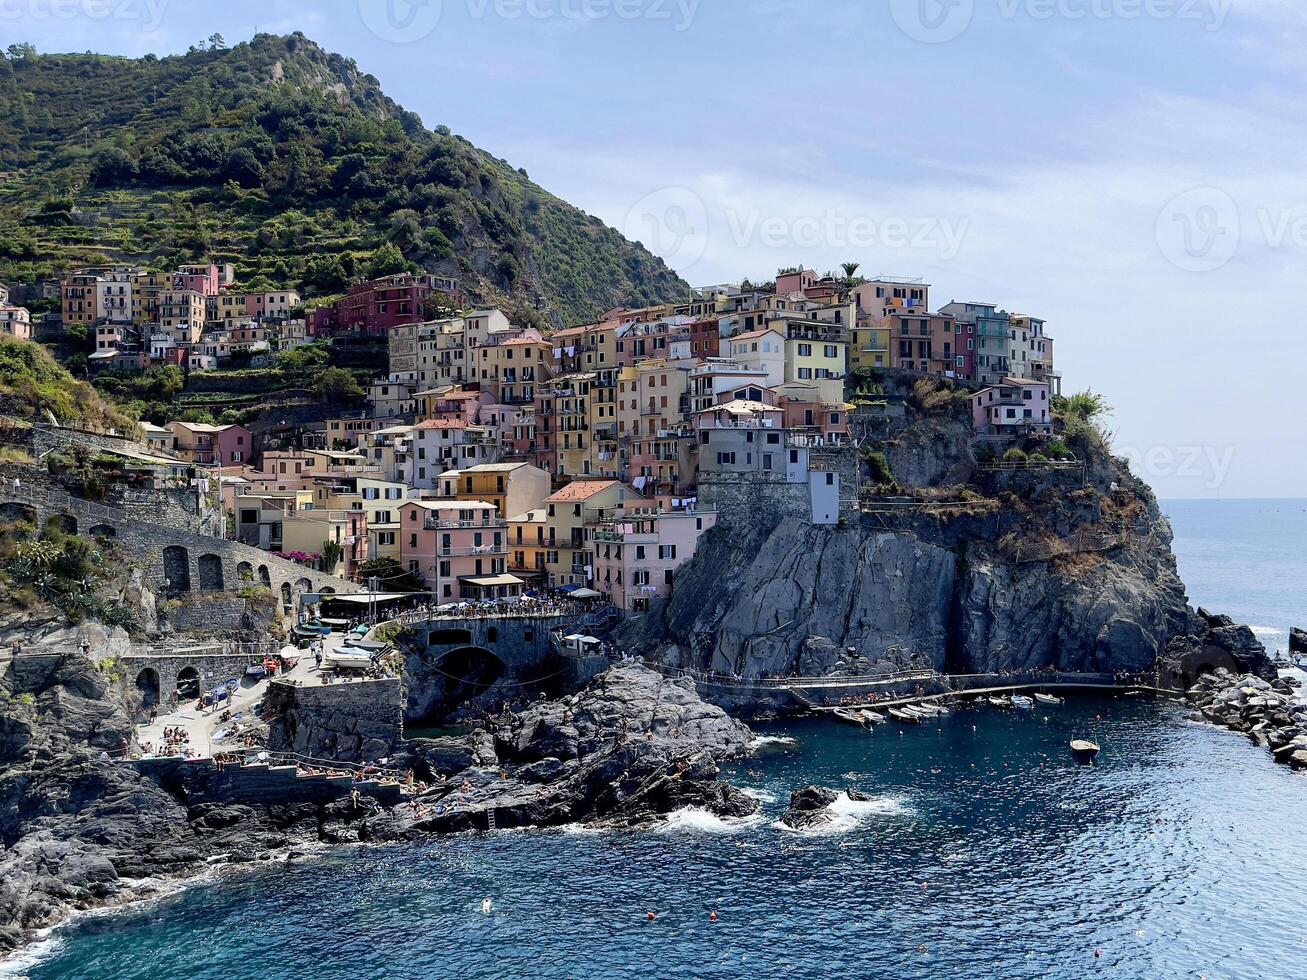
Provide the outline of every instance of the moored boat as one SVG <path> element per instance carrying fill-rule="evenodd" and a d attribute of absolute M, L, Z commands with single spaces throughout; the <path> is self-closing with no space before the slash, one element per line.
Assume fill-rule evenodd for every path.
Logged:
<path fill-rule="evenodd" d="M 994 697 L 992 696 L 985 699 L 988 704 L 994 707 L 1006 709 L 1012 707 L 1012 703 L 1008 698 Z"/>
<path fill-rule="evenodd" d="M 865 724 L 869 726 L 885 723 L 887 719 L 885 715 L 868 709 L 863 709 L 857 713 L 863 718 Z"/>
<path fill-rule="evenodd" d="M 1079 759 L 1086 761 L 1092 761 L 1101 750 L 1101 747 L 1096 743 L 1088 740 L 1080 739 L 1072 739 L 1069 744 L 1072 753 Z"/>
<path fill-rule="evenodd" d="M 1034 699 L 1041 704 L 1054 705 L 1059 705 L 1064 703 L 1064 699 L 1060 697 L 1040 692 L 1033 695 Z"/>
<path fill-rule="evenodd" d="M 864 724 L 858 714 L 851 710 L 840 708 L 836 708 L 831 712 L 837 719 L 860 726 Z"/>
<path fill-rule="evenodd" d="M 1011 697 L 1011 703 L 1013 707 L 1019 710 L 1032 710 L 1034 705 L 1034 700 L 1028 696 L 1020 695 L 1015 695 Z"/>
<path fill-rule="evenodd" d="M 889 711 L 890 716 L 896 720 L 904 723 L 913 724 L 920 724 L 923 720 L 922 716 L 906 709 L 899 709 L 891 708 Z"/>

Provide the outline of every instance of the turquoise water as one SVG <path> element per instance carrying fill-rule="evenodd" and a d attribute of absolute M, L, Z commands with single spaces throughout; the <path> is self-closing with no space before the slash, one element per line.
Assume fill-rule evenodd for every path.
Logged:
<path fill-rule="evenodd" d="M 1084 699 L 1026 715 L 983 708 L 960 709 L 936 726 L 882 728 L 873 734 L 828 722 L 801 722 L 765 733 L 782 739 L 727 775 L 765 801 L 761 817 L 733 826 L 701 814 L 680 814 L 668 829 L 649 833 L 503 832 L 337 852 L 316 862 L 260 871 L 137 909 L 81 920 L 17 969 L 35 978 L 301 978 L 305 980 L 507 976 L 558 977 L 692 976 L 1031 977 L 1295 977 L 1307 974 L 1307 848 L 1302 847 L 1307 783 L 1238 736 L 1185 722 L 1182 707 L 1143 699 Z M 1289 624 L 1304 576 L 1293 571 L 1290 533 L 1269 509 L 1223 518 L 1187 504 L 1167 507 L 1176 523 L 1181 564 L 1195 598 L 1269 628 Z M 799 835 L 774 826 L 792 789 L 810 783 L 862 789 L 873 802 L 845 807 L 832 833 Z M 1213 528 L 1250 522 L 1275 536 L 1275 544 L 1213 541 Z M 1100 766 L 1077 767 L 1065 747 L 1069 737 L 1089 734 L 1105 746 Z M 1259 575 L 1240 573 L 1257 555 L 1265 565 Z"/>

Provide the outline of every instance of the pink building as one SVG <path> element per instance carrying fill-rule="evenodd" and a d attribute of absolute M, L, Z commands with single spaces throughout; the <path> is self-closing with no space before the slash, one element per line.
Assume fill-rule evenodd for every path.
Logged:
<path fill-rule="evenodd" d="M 670 595 L 677 569 L 692 557 L 703 534 L 715 525 L 717 513 L 691 510 L 669 513 L 625 510 L 611 520 L 598 522 L 587 528 L 595 565 L 594 588 L 609 594 L 617 608 L 631 612 L 647 610 L 652 600 L 665 598 Z"/>
<path fill-rule="evenodd" d="M 489 502 L 445 499 L 407 501 L 400 508 L 400 562 L 420 577 L 440 602 L 519 595 L 523 581 L 506 573 L 508 549 L 507 521 L 497 516 L 495 504 Z"/>
<path fill-rule="evenodd" d="M 814 398 L 783 396 L 779 399 L 783 414 L 783 428 L 794 430 L 805 430 L 820 437 L 821 442 L 828 445 L 839 445 L 847 441 L 848 427 L 848 416 L 843 404 L 825 404 Z"/>
<path fill-rule="evenodd" d="M 816 285 L 819 277 L 813 270 L 801 269 L 795 272 L 780 274 L 775 279 L 775 296 L 786 296 L 792 293 L 802 292 Z"/>
<path fill-rule="evenodd" d="M 983 389 L 972 397 L 973 423 L 977 433 L 1010 435 L 1027 434 L 1052 434 L 1052 425 L 1049 383 L 1023 378 L 1004 377 L 999 383 Z"/>
<path fill-rule="evenodd" d="M 230 466 L 250 462 L 254 457 L 252 432 L 241 425 L 214 425 L 173 421 L 166 425 L 175 437 L 175 450 L 180 457 L 198 465 L 211 466 Z"/>
<path fill-rule="evenodd" d="M 174 276 L 173 290 L 189 290 L 199 293 L 204 296 L 214 296 L 219 293 L 220 283 L 219 268 L 214 264 L 181 265 Z"/>

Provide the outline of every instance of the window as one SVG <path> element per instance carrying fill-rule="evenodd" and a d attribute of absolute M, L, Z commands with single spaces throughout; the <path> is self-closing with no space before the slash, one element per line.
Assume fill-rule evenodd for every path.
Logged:
<path fill-rule="evenodd" d="M 811 356 L 812 352 L 812 345 L 807 343 L 800 343 L 798 346 L 798 352 L 799 356 Z"/>

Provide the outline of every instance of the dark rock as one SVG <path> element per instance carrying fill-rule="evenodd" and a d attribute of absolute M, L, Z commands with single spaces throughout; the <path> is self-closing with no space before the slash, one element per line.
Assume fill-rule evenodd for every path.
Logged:
<path fill-rule="evenodd" d="M 1307 654 L 1307 630 L 1295 627 L 1290 629 L 1289 640 L 1289 652 L 1292 654 Z"/>
<path fill-rule="evenodd" d="M 825 787 L 810 786 L 793 791 L 789 805 L 781 818 L 781 822 L 792 829 L 810 831 L 823 829 L 832 823 L 833 817 L 829 809 L 842 793 Z M 850 789 L 844 792 L 848 799 L 855 801 L 865 801 L 871 798 L 856 790 Z"/>

